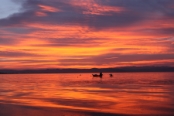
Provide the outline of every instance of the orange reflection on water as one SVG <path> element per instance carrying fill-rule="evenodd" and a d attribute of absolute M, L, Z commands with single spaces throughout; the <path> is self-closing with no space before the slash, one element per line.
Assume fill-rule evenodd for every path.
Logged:
<path fill-rule="evenodd" d="M 174 82 L 173 78 L 173 73 L 118 73 L 114 73 L 114 77 L 110 78 L 109 74 L 105 73 L 103 79 L 97 78 L 92 78 L 91 74 L 44 74 L 22 75 L 4 75 L 1 77 L 0 88 L 1 94 L 0 98 L 0 102 L 4 104 L 9 103 L 16 105 L 21 105 L 35 107 L 46 107 L 71 110 L 106 113 L 123 114 L 170 114 L 173 112 L 168 110 L 173 108 L 171 103 L 173 98 L 172 99 L 172 95 L 174 95 L 173 86 L 172 82 Z"/>

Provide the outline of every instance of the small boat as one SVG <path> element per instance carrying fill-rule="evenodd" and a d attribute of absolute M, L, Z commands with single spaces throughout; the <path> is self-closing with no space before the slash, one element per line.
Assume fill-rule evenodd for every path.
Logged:
<path fill-rule="evenodd" d="M 96 74 L 92 74 L 93 77 L 100 77 L 100 75 Z"/>
<path fill-rule="evenodd" d="M 103 74 L 101 73 L 99 74 L 92 74 L 93 77 L 98 77 L 102 78 Z"/>

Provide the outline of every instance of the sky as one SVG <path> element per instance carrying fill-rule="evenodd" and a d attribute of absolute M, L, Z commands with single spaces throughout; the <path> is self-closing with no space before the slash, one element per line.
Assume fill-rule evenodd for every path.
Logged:
<path fill-rule="evenodd" d="M 101 68 L 114 67 L 137 66 L 174 66 L 174 0 L 1 0 L 0 3 L 0 69 L 26 69 L 49 68 Z"/>

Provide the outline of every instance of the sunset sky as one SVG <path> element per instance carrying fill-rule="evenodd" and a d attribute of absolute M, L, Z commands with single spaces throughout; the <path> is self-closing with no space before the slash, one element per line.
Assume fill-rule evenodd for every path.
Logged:
<path fill-rule="evenodd" d="M 0 0 L 0 68 L 16 69 L 55 68 L 101 68 L 127 66 L 174 66 L 174 0 Z"/>

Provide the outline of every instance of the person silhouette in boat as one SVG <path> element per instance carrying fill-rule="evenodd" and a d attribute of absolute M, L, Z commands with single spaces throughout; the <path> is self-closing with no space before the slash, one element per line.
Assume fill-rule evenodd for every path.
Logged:
<path fill-rule="evenodd" d="M 101 79 L 103 75 L 101 71 L 99 75 L 100 77 Z"/>

